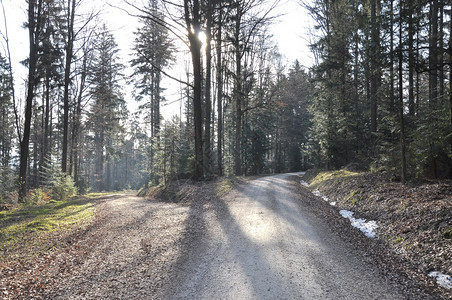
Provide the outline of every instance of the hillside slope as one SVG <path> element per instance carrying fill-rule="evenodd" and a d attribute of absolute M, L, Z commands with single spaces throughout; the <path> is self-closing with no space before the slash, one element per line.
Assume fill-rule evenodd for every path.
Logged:
<path fill-rule="evenodd" d="M 403 272 L 424 282 L 429 286 L 452 297 L 450 286 L 451 282 L 443 280 L 442 285 L 449 285 L 449 288 L 439 286 L 431 276 L 433 272 L 439 272 L 446 275 L 452 275 L 452 185 L 450 181 L 426 181 L 419 183 L 403 184 L 399 182 L 392 182 L 382 174 L 376 173 L 356 173 L 344 170 L 329 172 L 310 171 L 304 175 L 303 180 L 311 185 L 306 188 L 326 198 L 341 210 L 353 211 L 355 218 L 362 218 L 366 220 L 375 220 L 378 225 L 376 239 L 389 248 L 396 258 L 403 262 Z"/>

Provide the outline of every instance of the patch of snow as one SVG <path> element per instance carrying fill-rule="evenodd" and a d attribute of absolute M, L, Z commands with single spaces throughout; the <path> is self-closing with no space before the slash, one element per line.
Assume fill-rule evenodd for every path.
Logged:
<path fill-rule="evenodd" d="M 315 196 L 321 197 L 324 201 L 328 202 L 331 206 L 335 206 L 336 204 L 336 202 L 329 202 L 329 199 L 329 198 L 322 194 L 319 190 L 316 190 L 312 192 Z"/>
<path fill-rule="evenodd" d="M 447 289 L 451 289 L 452 287 L 452 277 L 449 275 L 447 275 L 437 271 L 433 271 L 429 273 L 428 276 L 433 277 L 435 278 L 437 283 L 441 286 Z"/>
<path fill-rule="evenodd" d="M 306 187 L 309 187 L 310 185 L 310 184 L 303 180 L 302 181 L 301 179 L 300 184 Z"/>
<path fill-rule="evenodd" d="M 348 218 L 350 221 L 352 226 L 357 228 L 361 230 L 366 236 L 370 238 L 374 238 L 376 236 L 376 232 L 375 231 L 378 227 L 377 222 L 372 220 L 366 222 L 366 220 L 364 219 L 357 219 L 353 216 L 354 212 L 349 211 L 345 210 L 340 210 L 340 212 L 339 212 L 344 218 Z"/>
<path fill-rule="evenodd" d="M 317 190 L 313 191 L 313 193 L 314 195 L 322 198 L 323 200 L 328 202 L 329 201 L 328 197 L 324 196 L 319 190 Z"/>

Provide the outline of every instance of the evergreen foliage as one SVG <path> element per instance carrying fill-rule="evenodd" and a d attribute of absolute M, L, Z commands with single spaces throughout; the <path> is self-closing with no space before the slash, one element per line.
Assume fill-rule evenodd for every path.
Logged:
<path fill-rule="evenodd" d="M 306 7 L 315 23 L 311 46 L 316 62 L 308 69 L 296 61 L 286 67 L 269 31 L 272 25 L 271 3 L 260 0 L 207 1 L 188 0 L 172 1 L 149 0 L 144 7 L 135 7 L 140 14 L 140 27 L 136 29 L 130 64 L 134 74 L 125 80 L 118 47 L 112 33 L 107 27 L 89 23 L 94 18 L 72 13 L 81 6 L 82 2 L 67 1 L 29 0 L 27 27 L 30 33 L 30 53 L 24 64 L 29 70 L 26 98 L 14 103 L 11 69 L 6 58 L 0 53 L 0 196 L 2 202 L 18 199 L 12 190 L 19 188 L 19 198 L 24 199 L 28 189 L 35 189 L 32 199 L 41 198 L 39 190 L 53 186 L 59 196 L 74 193 L 73 182 L 81 192 L 122 189 L 161 184 L 179 178 L 208 179 L 214 176 L 247 175 L 305 170 L 313 167 L 331 169 L 352 165 L 364 169 L 392 172 L 394 179 L 404 180 L 417 177 L 452 178 L 451 5 L 445 1 L 313 0 Z M 174 93 L 174 86 L 180 87 L 179 116 L 170 118 L 161 114 L 167 86 Z M 137 113 L 129 114 L 125 105 L 124 84 L 134 86 L 133 96 L 140 102 Z M 174 78 L 169 70 L 175 60 L 185 56 L 186 78 Z M 177 52 L 177 38 L 186 46 L 185 52 Z M 166 75 L 172 82 L 164 87 L 162 81 Z"/>

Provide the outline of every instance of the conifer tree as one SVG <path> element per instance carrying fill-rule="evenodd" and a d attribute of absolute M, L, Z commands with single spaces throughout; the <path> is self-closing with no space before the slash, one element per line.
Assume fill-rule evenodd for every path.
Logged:
<path fill-rule="evenodd" d="M 117 45 L 112 34 L 108 30 L 104 24 L 96 38 L 96 42 L 94 46 L 94 59 L 88 79 L 91 87 L 90 93 L 93 100 L 90 110 L 89 117 L 92 132 L 94 136 L 95 155 L 94 184 L 95 188 L 99 191 L 110 188 L 109 182 L 105 182 L 109 177 L 104 178 L 105 173 L 110 173 L 104 169 L 105 165 L 109 166 L 112 155 L 114 137 L 121 129 L 121 119 L 123 115 L 125 107 L 125 103 L 120 90 L 119 82 L 123 66 L 119 63 L 118 50 Z"/>

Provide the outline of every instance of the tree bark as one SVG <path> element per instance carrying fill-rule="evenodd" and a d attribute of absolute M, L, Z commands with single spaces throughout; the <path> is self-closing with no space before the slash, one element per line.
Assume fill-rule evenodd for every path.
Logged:
<path fill-rule="evenodd" d="M 79 173 L 79 159 L 80 143 L 79 138 L 80 140 L 81 123 L 82 99 L 83 91 L 85 87 L 86 78 L 87 74 L 87 55 L 86 51 L 83 58 L 82 72 L 81 72 L 79 92 L 77 99 L 76 109 L 75 109 L 73 129 L 72 140 L 73 164 L 73 175 L 74 181 L 77 186 L 80 186 Z"/>
<path fill-rule="evenodd" d="M 409 62 L 408 67 L 409 79 L 408 90 L 409 88 L 408 107 L 410 116 L 415 116 L 415 108 L 414 87 L 414 68 L 415 70 L 414 51 L 413 47 L 414 45 L 414 41 L 413 36 L 414 38 L 413 14 L 414 16 L 413 2 L 409 2 L 408 23 L 408 50 Z"/>
<path fill-rule="evenodd" d="M 377 118 L 378 118 L 377 112 L 378 106 L 378 91 L 380 78 L 379 77 L 380 71 L 379 60 L 378 60 L 380 44 L 379 39 L 379 22 L 377 19 L 377 0 L 371 0 L 371 37 L 370 60 L 370 65 L 371 69 L 370 78 L 370 107 L 371 117 L 370 124 L 372 136 L 372 145 L 373 153 L 375 150 L 375 145 L 376 139 L 375 134 L 377 131 L 378 122 Z"/>
<path fill-rule="evenodd" d="M 429 99 L 433 109 L 435 110 L 438 96 L 438 0 L 432 0 L 430 6 L 430 26 L 429 49 Z"/>
<path fill-rule="evenodd" d="M 223 175 L 223 155 L 222 151 L 223 131 L 223 107 L 222 109 L 223 101 L 223 80 L 222 57 L 222 20 L 222 14 L 221 1 L 219 1 L 219 10 L 218 23 L 216 43 L 217 67 L 216 79 L 217 83 L 217 119 L 217 145 L 218 175 L 221 176 Z"/>
<path fill-rule="evenodd" d="M 242 173 L 241 166 L 241 147 L 242 125 L 242 94 L 241 67 L 241 63 L 242 53 L 240 47 L 240 30 L 241 26 L 240 5 L 239 3 L 237 6 L 237 12 L 234 33 L 235 62 L 234 101 L 235 99 L 235 118 L 236 116 L 235 125 L 234 150 L 234 165 L 235 175 L 239 177 Z"/>
<path fill-rule="evenodd" d="M 193 111 L 195 143 L 195 158 L 194 177 L 198 179 L 202 177 L 203 173 L 203 155 L 202 132 L 202 81 L 201 58 L 201 43 L 198 37 L 200 30 L 200 9 L 199 0 L 184 0 L 185 20 L 186 21 L 188 38 L 190 43 L 190 50 L 192 59 L 193 75 L 194 82 L 193 87 Z"/>
<path fill-rule="evenodd" d="M 27 192 L 27 174 L 28 166 L 29 144 L 31 127 L 32 111 L 32 106 L 34 98 L 34 90 L 37 82 L 36 73 L 36 69 L 38 57 L 38 43 L 40 32 L 40 23 L 42 4 L 42 0 L 29 0 L 28 4 L 28 20 L 29 42 L 29 62 L 27 94 L 25 108 L 25 114 L 23 134 L 22 139 L 20 142 L 20 155 L 19 178 L 19 200 L 23 201 Z"/>
<path fill-rule="evenodd" d="M 76 1 L 74 0 L 68 0 L 67 21 L 68 29 L 67 34 L 65 63 L 64 82 L 63 107 L 63 134 L 62 157 L 62 172 L 65 173 L 67 172 L 67 164 L 68 144 L 69 122 L 69 95 L 70 75 L 70 71 L 72 62 L 73 54 L 74 30 L 75 7 Z"/>
<path fill-rule="evenodd" d="M 400 132 L 401 156 L 401 181 L 405 182 L 407 177 L 406 154 L 405 126 L 404 119 L 404 113 L 403 90 L 403 32 L 402 19 L 401 17 L 399 27 L 399 51 L 398 55 L 399 63 L 398 71 L 399 91 L 399 103 L 398 108 L 399 112 Z"/>
<path fill-rule="evenodd" d="M 204 135 L 204 139 L 203 143 L 204 147 L 204 172 L 206 176 L 210 176 L 211 172 L 211 123 L 212 117 L 211 84 L 212 53 L 211 40 L 212 25 L 213 11 L 212 0 L 207 0 L 206 17 L 206 33 L 205 31 L 206 39 L 205 51 L 206 53 L 206 67 L 205 90 L 205 114 Z"/>

